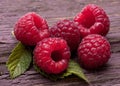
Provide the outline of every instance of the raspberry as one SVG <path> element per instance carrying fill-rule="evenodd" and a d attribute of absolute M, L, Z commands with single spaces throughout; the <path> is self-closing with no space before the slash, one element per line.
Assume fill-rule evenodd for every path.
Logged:
<path fill-rule="evenodd" d="M 88 4 L 90 5 L 85 6 L 82 10 L 74 19 L 74 21 L 79 23 L 80 25 L 79 27 L 81 35 L 83 36 L 81 37 L 84 37 L 90 34 L 99 34 L 104 36 L 108 33 L 110 25 L 110 22 L 108 17 L 104 10 L 100 7 L 96 5 L 92 4 Z"/>
<path fill-rule="evenodd" d="M 81 40 L 81 36 L 80 35 L 79 30 L 76 23 L 74 21 L 65 19 L 63 20 L 62 20 L 58 22 L 52 27 L 50 29 L 50 33 L 52 37 L 60 37 L 66 40 L 69 46 L 71 51 L 76 51 L 79 44 Z"/>
<path fill-rule="evenodd" d="M 106 63 L 107 63 L 107 62 L 110 57 L 110 45 L 109 43 L 103 36 L 95 34 L 91 34 L 93 35 L 89 35 L 82 39 L 82 41 L 79 46 L 78 51 L 78 55 L 80 63 L 84 68 L 89 69 L 96 69 L 102 66 Z"/>
<path fill-rule="evenodd" d="M 48 26 L 46 20 L 45 20 L 37 14 L 33 12 L 29 12 L 31 13 L 28 13 L 23 16 L 19 19 L 15 25 L 14 30 L 15 38 L 16 36 L 17 40 L 21 41 L 23 44 L 33 46 L 37 44 L 37 42 L 38 42 L 47 37 L 49 37 Z"/>
<path fill-rule="evenodd" d="M 42 69 L 44 71 L 49 74 L 58 74 L 62 72 L 68 67 L 68 63 L 70 58 L 70 51 L 68 46 L 65 40 L 60 38 L 46 38 L 41 41 L 39 42 L 38 43 L 35 48 L 34 53 L 34 58 L 36 65 Z"/>

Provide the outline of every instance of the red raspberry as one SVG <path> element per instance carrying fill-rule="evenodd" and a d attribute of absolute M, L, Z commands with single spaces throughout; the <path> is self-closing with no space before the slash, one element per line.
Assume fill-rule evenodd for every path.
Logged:
<path fill-rule="evenodd" d="M 110 57 L 110 45 L 108 41 L 103 37 L 101 35 L 93 34 L 91 35 L 89 35 L 82 39 L 82 41 L 79 46 L 78 51 L 78 55 L 80 63 L 84 68 L 89 69 L 95 69 L 99 68 L 99 67 L 104 65 L 108 60 Z"/>
<path fill-rule="evenodd" d="M 46 20 L 45 20 L 37 14 L 33 12 L 29 12 L 31 13 L 28 13 L 21 17 L 17 22 L 14 28 L 14 32 L 15 36 L 17 39 L 18 40 L 22 42 L 24 44 L 32 46 L 36 45 L 36 43 L 47 37 L 49 37 L 48 26 Z"/>
<path fill-rule="evenodd" d="M 57 74 L 62 72 L 68 67 L 68 63 L 70 58 L 70 51 L 68 46 L 65 40 L 60 38 L 46 38 L 39 42 L 35 48 L 34 53 L 34 58 L 36 65 L 42 69 L 44 71 L 49 74 Z"/>
<path fill-rule="evenodd" d="M 71 51 L 76 51 L 81 39 L 81 37 L 79 31 L 79 30 L 76 23 L 73 21 L 65 19 L 66 20 L 62 20 L 58 22 L 52 27 L 51 26 L 50 33 L 52 37 L 60 37 L 66 40 L 69 46 Z"/>
<path fill-rule="evenodd" d="M 79 23 L 80 25 L 79 30 L 80 28 L 80 32 L 82 36 L 83 37 L 84 37 L 90 34 L 99 34 L 104 36 L 108 33 L 110 24 L 109 19 L 107 15 L 104 10 L 100 7 L 96 5 L 92 4 L 88 4 L 90 5 L 85 6 L 82 10 L 74 19 L 74 21 Z"/>

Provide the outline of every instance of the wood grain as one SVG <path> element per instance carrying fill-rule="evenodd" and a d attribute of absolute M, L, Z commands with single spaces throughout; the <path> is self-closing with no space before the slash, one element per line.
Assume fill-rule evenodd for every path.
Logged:
<path fill-rule="evenodd" d="M 111 58 L 107 64 L 108 65 L 106 65 L 98 71 L 92 71 L 92 72 L 83 70 L 90 81 L 91 82 L 90 86 L 120 86 L 120 33 L 120 25 L 119 27 L 120 21 L 120 11 L 118 11 L 120 8 L 120 1 L 118 0 L 23 0 L 0 0 L 0 86 L 38 86 L 55 85 L 60 86 L 58 85 L 69 86 L 84 86 L 88 86 L 85 82 L 81 80 L 76 77 L 70 77 L 54 82 L 47 79 L 42 76 L 36 72 L 35 71 L 33 68 L 30 69 L 25 73 L 19 77 L 13 80 L 10 79 L 9 74 L 5 65 L 6 62 L 11 51 L 15 45 L 16 45 L 17 41 L 12 35 L 11 32 L 13 29 L 15 23 L 18 19 L 19 18 L 26 13 L 29 12 L 33 11 L 38 13 L 39 14 L 43 17 L 47 19 L 49 26 L 50 26 L 60 19 L 64 19 L 66 18 L 71 19 L 86 5 L 90 3 L 92 3 L 96 4 L 100 6 L 105 10 L 108 15 L 110 19 L 111 25 L 110 30 L 107 36 L 108 40 L 110 41 L 111 47 L 112 48 L 111 51 L 112 53 Z"/>

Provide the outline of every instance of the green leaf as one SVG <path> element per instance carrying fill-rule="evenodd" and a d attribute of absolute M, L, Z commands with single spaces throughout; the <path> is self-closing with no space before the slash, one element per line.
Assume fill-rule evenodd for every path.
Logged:
<path fill-rule="evenodd" d="M 56 75 L 54 74 L 48 74 L 43 71 L 34 64 L 34 67 L 36 70 L 38 72 L 42 75 L 52 80 L 55 80 L 67 77 L 71 75 L 75 75 L 84 80 L 88 83 L 89 83 L 88 79 L 87 79 L 82 71 L 82 70 L 77 62 L 76 62 L 72 60 L 70 60 L 69 65 L 66 71 L 61 74 Z"/>
<path fill-rule="evenodd" d="M 29 48 L 25 46 L 21 43 L 19 42 L 13 50 L 9 57 L 8 61 L 7 61 L 6 65 L 8 69 L 8 70 L 10 73 L 11 78 L 14 78 L 24 73 L 29 67 L 32 60 L 32 53 L 30 49 L 31 48 Z"/>
<path fill-rule="evenodd" d="M 64 76 L 69 73 L 70 73 L 79 77 L 80 78 L 84 80 L 88 83 L 89 83 L 88 79 L 86 78 L 82 70 L 82 69 L 78 63 L 72 60 L 70 60 L 69 65 L 67 70 L 64 74 Z"/>

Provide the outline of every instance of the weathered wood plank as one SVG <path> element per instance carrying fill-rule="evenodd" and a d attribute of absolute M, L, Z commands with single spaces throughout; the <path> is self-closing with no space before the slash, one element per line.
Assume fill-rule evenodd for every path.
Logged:
<path fill-rule="evenodd" d="M 86 76 L 87 76 L 91 83 L 91 86 L 109 86 L 120 85 L 120 33 L 120 25 L 119 27 L 120 19 L 120 12 L 117 10 L 120 9 L 120 1 L 118 0 L 24 0 L 26 1 L 18 0 L 0 0 L 0 86 L 27 86 L 56 85 L 63 85 L 68 86 L 68 85 L 72 86 L 75 85 L 75 86 L 79 85 L 83 86 L 89 86 L 83 82 L 79 79 L 75 77 L 69 77 L 65 79 L 54 82 L 51 81 L 45 78 L 39 74 L 35 72 L 36 71 L 32 68 L 30 69 L 25 73 L 21 76 L 13 80 L 10 79 L 8 72 L 6 68 L 5 64 L 11 51 L 16 44 L 17 42 L 15 38 L 11 35 L 11 30 L 12 32 L 15 23 L 18 19 L 20 17 L 26 13 L 32 11 L 39 13 L 42 16 L 47 19 L 49 26 L 50 26 L 60 19 L 69 18 L 67 19 L 72 19 L 86 4 L 93 3 L 99 5 L 104 8 L 108 15 L 110 19 L 111 23 L 110 31 L 108 35 L 107 36 L 108 40 L 110 41 L 112 50 L 111 51 L 112 53 L 111 58 L 105 67 L 98 71 L 89 72 L 91 71 L 85 71 Z"/>

